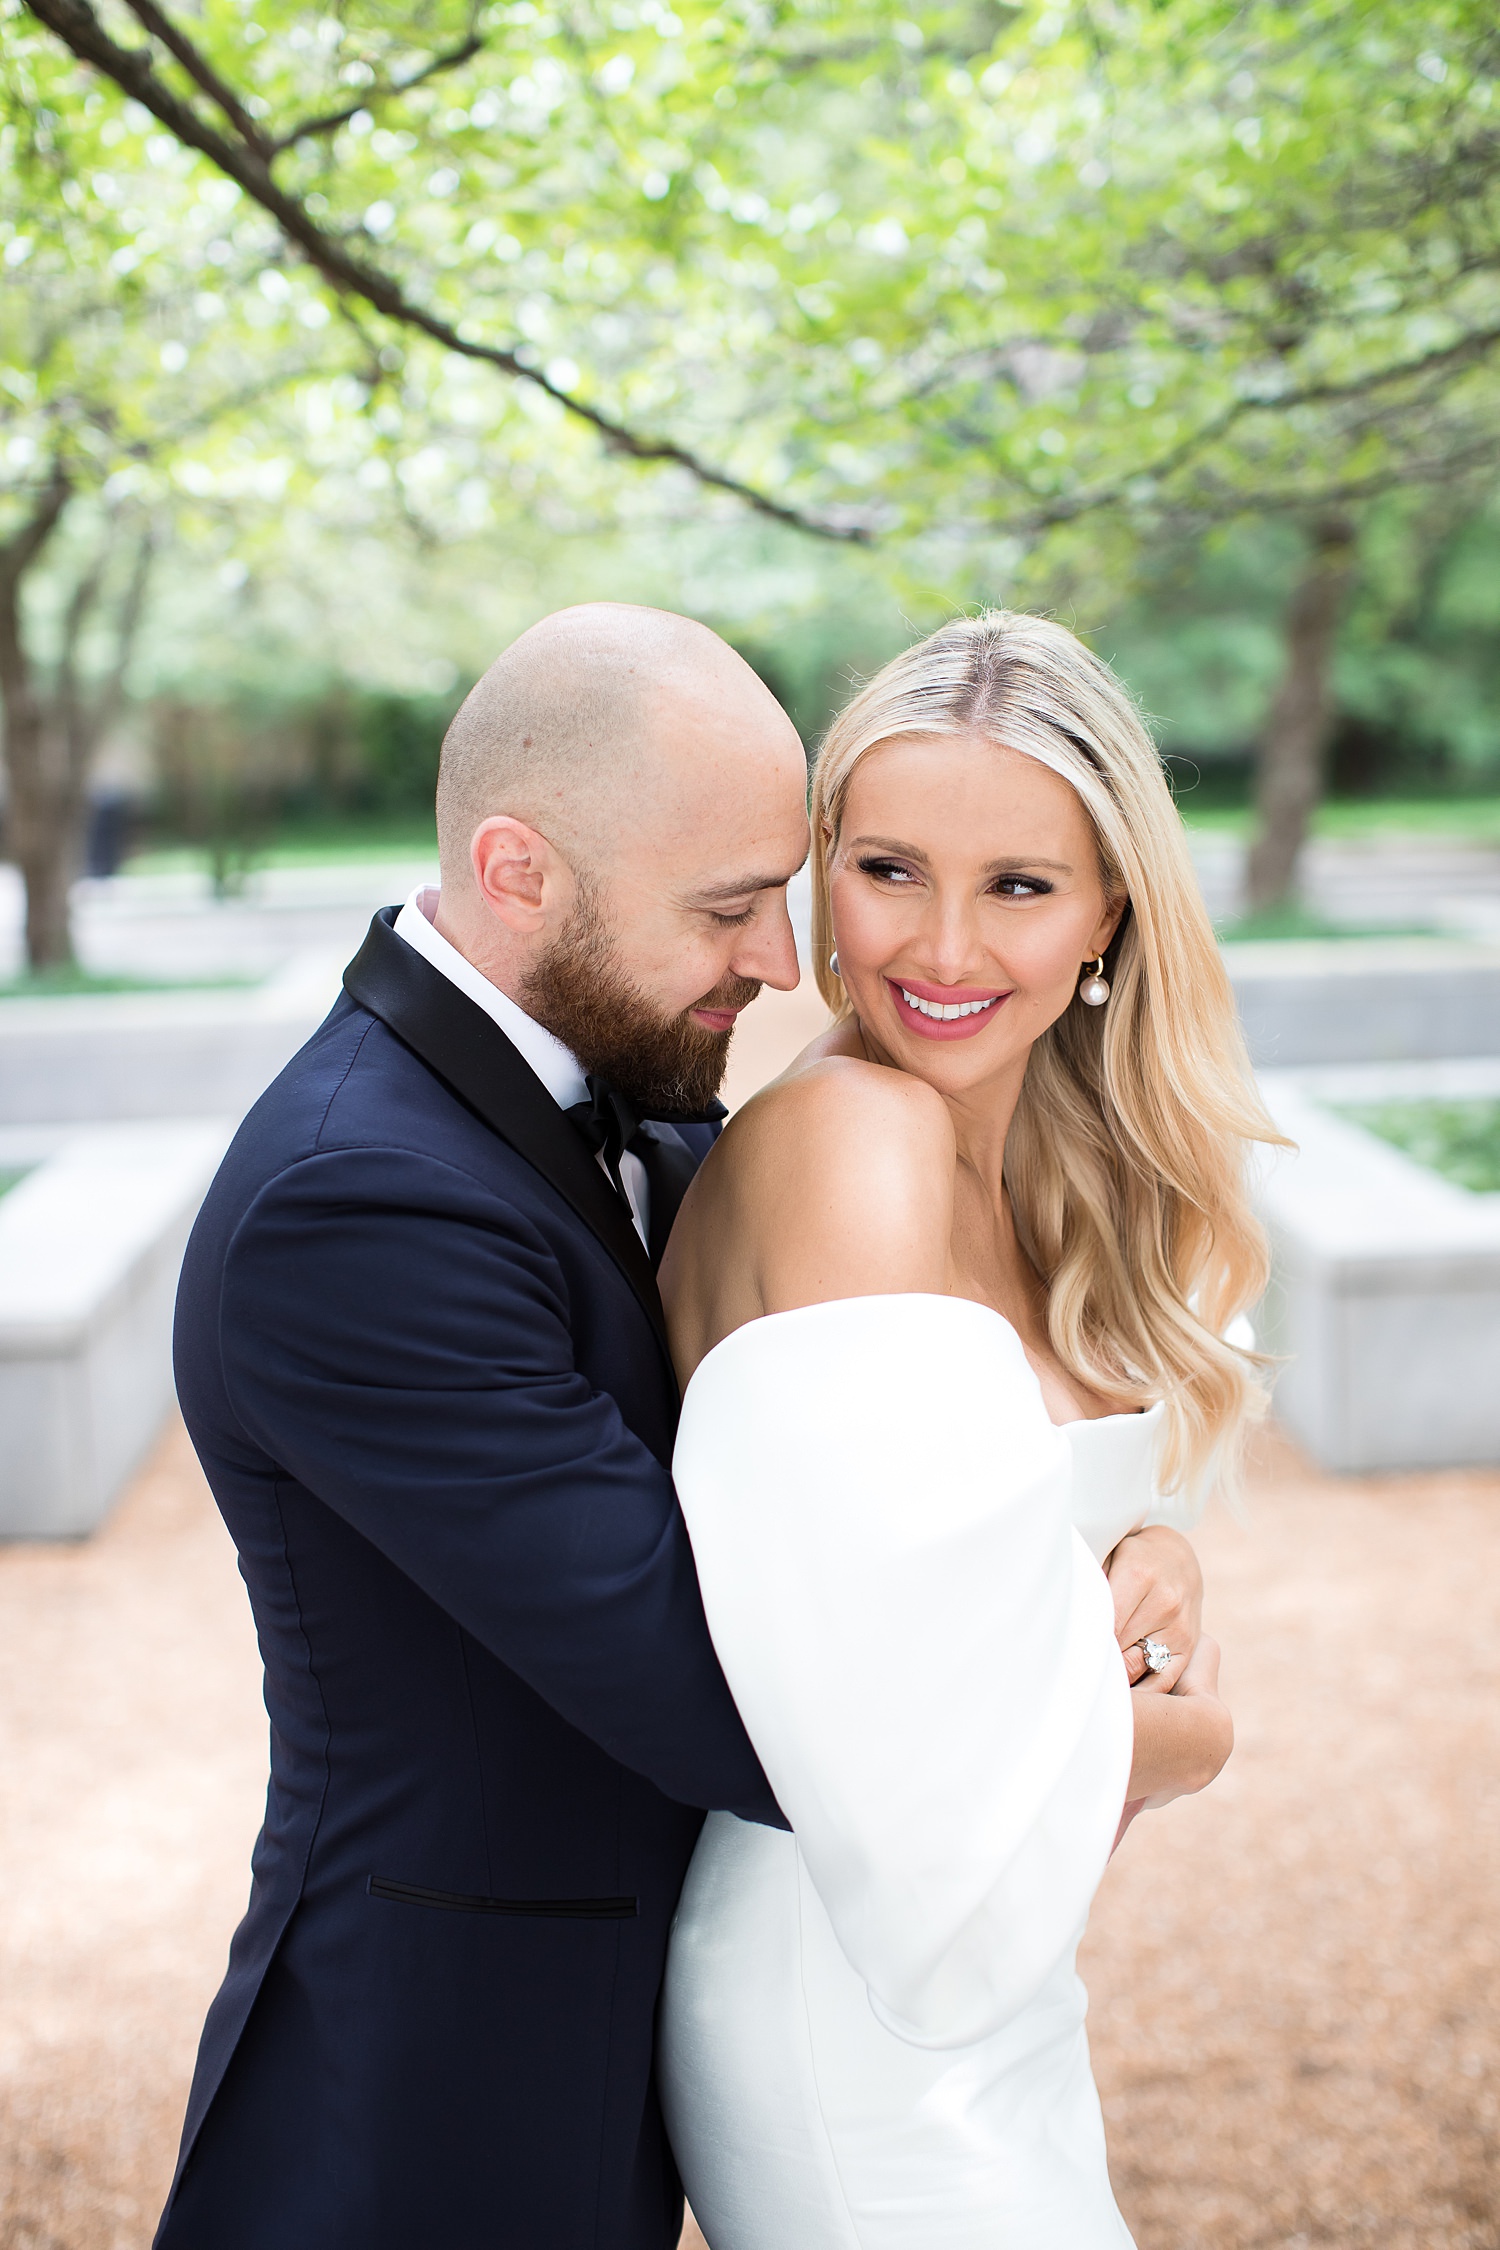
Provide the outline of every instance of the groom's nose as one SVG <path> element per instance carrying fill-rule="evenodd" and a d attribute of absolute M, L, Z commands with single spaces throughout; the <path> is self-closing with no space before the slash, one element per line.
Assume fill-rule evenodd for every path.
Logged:
<path fill-rule="evenodd" d="M 793 990 L 800 977 L 795 938 L 788 911 L 785 887 L 763 894 L 763 904 L 742 933 L 728 967 L 728 973 L 781 990 Z"/>

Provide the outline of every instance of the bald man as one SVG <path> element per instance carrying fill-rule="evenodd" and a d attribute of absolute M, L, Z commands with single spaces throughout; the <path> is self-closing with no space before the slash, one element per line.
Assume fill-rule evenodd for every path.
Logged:
<path fill-rule="evenodd" d="M 246 1118 L 204 1206 L 182 1268 L 175 1365 L 187 1425 L 239 1552 L 259 1631 L 271 1728 L 271 1782 L 247 1911 L 205 2028 L 159 2250 L 671 2250 L 683 2208 L 652 2085 L 653 2022 L 670 1919 L 705 1808 L 781 1818 L 713 1656 L 669 1471 L 678 1399 L 653 1272 L 675 1209 L 713 1134 L 708 1118 L 737 1013 L 764 984 L 797 982 L 784 888 L 806 852 L 804 755 L 789 721 L 748 667 L 701 625 L 640 608 L 590 605 L 544 620 L 509 648 L 466 700 L 444 744 L 438 795 L 441 887 L 377 916 L 332 1015 Z"/>

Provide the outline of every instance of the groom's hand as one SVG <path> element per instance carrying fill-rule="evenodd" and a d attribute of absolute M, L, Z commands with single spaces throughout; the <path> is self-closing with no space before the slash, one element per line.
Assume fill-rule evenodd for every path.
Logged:
<path fill-rule="evenodd" d="M 1201 1636 L 1203 1576 L 1193 1547 L 1179 1531 L 1156 1525 L 1127 1535 L 1112 1552 L 1105 1567 L 1114 1602 L 1117 1637 L 1132 1687 L 1144 1679 L 1149 1688 L 1163 1693 L 1176 1686 Z M 1162 1643 L 1172 1652 L 1172 1662 L 1164 1670 L 1150 1675 L 1141 1643 L 1146 1637 Z"/>

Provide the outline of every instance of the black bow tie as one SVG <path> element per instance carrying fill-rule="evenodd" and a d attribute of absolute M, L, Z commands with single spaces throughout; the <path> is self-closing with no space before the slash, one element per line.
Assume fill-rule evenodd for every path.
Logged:
<path fill-rule="evenodd" d="M 564 1113 L 591 1149 L 602 1155 L 614 1186 L 629 1209 L 620 1169 L 621 1158 L 628 1149 L 643 1155 L 652 1142 L 640 1129 L 648 1121 L 677 1125 L 716 1123 L 728 1114 L 725 1104 L 713 1099 L 701 1111 L 691 1112 L 642 1107 L 592 1073 L 585 1078 L 589 1100 L 569 1106 Z"/>

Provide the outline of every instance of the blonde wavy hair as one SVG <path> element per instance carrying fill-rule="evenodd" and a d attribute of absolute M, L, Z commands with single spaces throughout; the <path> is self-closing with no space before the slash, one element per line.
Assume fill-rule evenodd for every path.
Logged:
<path fill-rule="evenodd" d="M 1048 1289 L 1048 1329 L 1059 1360 L 1085 1383 L 1138 1405 L 1165 1400 L 1164 1488 L 1197 1495 L 1230 1471 L 1242 1431 L 1264 1405 L 1264 1360 L 1224 1340 L 1226 1328 L 1261 1297 L 1269 1267 L 1265 1239 L 1247 1200 L 1249 1144 L 1282 1141 L 1255 1090 L 1230 988 L 1158 752 L 1131 698 L 1107 666 L 1059 623 L 1035 615 L 993 611 L 951 622 L 883 667 L 834 721 L 817 758 L 812 790 L 813 949 L 818 987 L 837 1016 L 851 1011 L 828 959 L 833 945 L 829 874 L 851 778 L 861 758 L 894 738 L 977 736 L 1032 757 L 1073 786 L 1092 821 L 1106 895 L 1129 902 L 1105 959 L 1111 999 L 1103 1010 L 1075 1003 L 1034 1043 L 1007 1142 L 1003 1167 L 1019 1235 Z"/>

